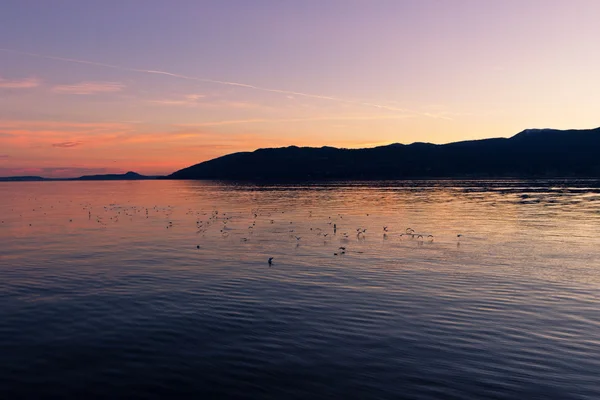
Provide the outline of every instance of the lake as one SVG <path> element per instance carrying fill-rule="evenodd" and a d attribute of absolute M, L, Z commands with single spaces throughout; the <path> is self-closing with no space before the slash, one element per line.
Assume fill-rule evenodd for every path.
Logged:
<path fill-rule="evenodd" d="M 419 181 L 266 185 L 186 181 L 53 182 L 0 183 L 0 398 L 60 397 L 149 398 L 169 397 L 275 399 L 318 398 L 505 399 L 600 399 L 600 183 L 596 181 L 503 181 Z"/>

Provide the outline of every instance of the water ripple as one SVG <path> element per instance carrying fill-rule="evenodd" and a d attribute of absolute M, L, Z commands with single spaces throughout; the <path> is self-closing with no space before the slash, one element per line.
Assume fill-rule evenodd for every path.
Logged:
<path fill-rule="evenodd" d="M 264 185 L 193 182 L 150 181 L 146 182 L 73 182 L 0 184 L 0 327 L 0 398 L 64 397 L 133 398 L 193 397 L 198 398 L 324 398 L 517 399 L 600 399 L 600 323 L 599 290 L 600 240 L 597 235 L 600 188 L 596 181 L 452 181 L 337 183 L 306 185 Z M 433 242 L 405 235 L 407 226 L 434 237 Z"/>

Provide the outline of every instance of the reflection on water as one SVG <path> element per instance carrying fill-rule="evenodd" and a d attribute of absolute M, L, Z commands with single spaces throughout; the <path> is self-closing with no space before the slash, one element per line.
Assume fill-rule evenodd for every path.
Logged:
<path fill-rule="evenodd" d="M 40 395 L 89 397 L 194 395 L 200 397 L 291 398 L 600 398 L 600 301 L 600 240 L 597 235 L 600 218 L 600 185 L 595 181 L 444 181 L 345 183 L 302 185 L 261 185 L 182 181 L 146 181 L 138 182 L 62 182 L 0 183 L 0 398 Z"/>

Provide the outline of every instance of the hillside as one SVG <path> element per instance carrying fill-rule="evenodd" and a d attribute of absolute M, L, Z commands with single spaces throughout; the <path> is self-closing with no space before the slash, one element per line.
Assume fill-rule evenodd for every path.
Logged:
<path fill-rule="evenodd" d="M 331 147 L 313 148 L 292 146 L 283 148 L 269 148 L 231 154 L 185 168 L 167 176 L 172 179 L 275 180 L 381 179 L 427 178 L 546 177 L 600 177 L 600 128 L 585 130 L 528 129 L 512 137 L 458 142 L 440 145 L 426 143 L 400 144 L 361 149 L 340 149 Z"/>
<path fill-rule="evenodd" d="M 4 177 L 0 177 L 0 182 L 27 181 L 92 181 L 115 180 L 140 180 L 155 179 L 156 177 L 145 176 L 137 173 L 129 171 L 129 172 L 122 174 L 113 174 L 91 175 L 86 175 L 74 178 L 48 178 L 37 176 L 24 176 Z"/>

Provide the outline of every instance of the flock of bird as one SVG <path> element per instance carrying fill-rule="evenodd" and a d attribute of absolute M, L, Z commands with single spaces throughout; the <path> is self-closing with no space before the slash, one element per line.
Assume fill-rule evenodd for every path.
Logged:
<path fill-rule="evenodd" d="M 287 233 L 292 240 L 299 246 L 302 240 L 310 238 L 323 240 L 323 244 L 328 244 L 335 239 L 340 243 L 333 253 L 334 257 L 346 254 L 352 238 L 360 242 L 366 239 L 368 229 L 363 226 L 356 227 L 353 232 L 339 227 L 349 225 L 342 214 L 327 217 L 326 221 L 313 216 L 312 210 L 306 216 L 311 223 L 305 224 L 299 224 L 289 220 L 295 217 L 286 218 L 285 211 L 267 211 L 259 209 L 252 209 L 249 215 L 242 212 L 227 213 L 214 209 L 210 211 L 199 211 L 189 208 L 185 213 L 187 219 L 193 218 L 196 235 L 204 236 L 210 232 L 216 232 L 223 238 L 237 236 L 241 242 L 248 242 L 258 226 L 273 226 L 270 231 L 274 233 Z M 110 204 L 102 207 L 99 213 L 99 208 L 88 203 L 80 205 L 87 215 L 87 220 L 105 228 L 110 223 L 117 223 L 123 220 L 132 220 L 140 217 L 157 221 L 156 216 L 164 218 L 164 229 L 172 229 L 183 223 L 181 219 L 173 218 L 177 208 L 172 206 L 161 207 L 155 206 L 150 208 L 141 206 Z M 404 229 L 399 233 L 393 233 L 389 225 L 381 226 L 380 236 L 385 240 L 392 238 L 402 239 L 406 238 L 415 240 L 419 244 L 434 242 L 434 234 L 420 233 L 409 227 Z M 41 206 L 31 212 L 42 212 L 46 215 L 46 210 Z M 268 265 L 272 266 L 274 262 L 274 257 L 269 257 L 267 261 Z M 461 238 L 463 234 L 457 234 L 457 241 Z M 69 223 L 73 223 L 73 218 L 69 218 Z M 201 246 L 197 244 L 196 249 L 200 250 Z M 363 251 L 354 251 L 359 254 Z"/>
<path fill-rule="evenodd" d="M 219 214 L 219 210 L 214 210 L 206 220 L 197 219 L 196 223 L 197 233 L 205 233 L 210 225 L 218 221 L 222 223 L 221 229 L 219 231 L 223 237 L 228 237 L 230 229 L 228 225 L 232 218 L 232 216 L 225 213 Z M 331 237 L 338 235 L 338 224 L 333 222 L 329 216 L 327 224 L 331 226 L 330 232 L 325 232 L 323 228 L 317 227 L 310 227 L 309 230 L 314 235 L 322 238 L 325 245 Z M 421 244 L 425 241 L 432 243 L 435 237 L 431 234 L 418 233 L 413 229 L 409 227 L 397 236 L 400 238 L 407 237 L 412 239 L 416 239 Z M 259 210 L 252 210 L 252 222 L 247 229 L 251 235 L 257 225 L 257 219 L 262 215 L 259 215 Z M 367 228 L 359 227 L 355 231 L 357 240 L 364 240 L 366 236 Z M 351 235 L 347 232 L 340 232 L 339 239 L 341 243 L 348 243 Z M 292 228 L 288 230 L 290 237 L 295 239 L 298 244 L 303 237 L 296 234 L 296 230 Z M 345 254 L 347 249 L 346 246 L 339 246 L 336 252 L 332 254 L 336 256 Z M 389 230 L 388 226 L 383 226 L 382 230 L 383 240 L 389 239 Z M 272 219 L 273 213 L 270 212 L 265 214 L 270 224 L 274 224 L 276 219 Z M 267 262 L 269 266 L 273 265 L 274 257 L 269 257 Z M 240 239 L 243 242 L 247 242 L 249 238 L 245 236 Z M 167 228 L 172 228 L 172 221 L 166 227 Z M 342 215 L 338 214 L 337 219 L 343 219 Z M 309 212 L 308 218 L 312 218 L 312 212 Z M 188 210 L 188 214 L 193 214 L 193 210 Z M 463 237 L 459 233 L 456 238 Z M 288 223 L 293 226 L 293 220 Z M 195 247 L 200 250 L 200 244 Z M 362 253 L 362 251 L 357 251 L 357 253 Z M 201 215 L 207 215 L 206 212 Z"/>

